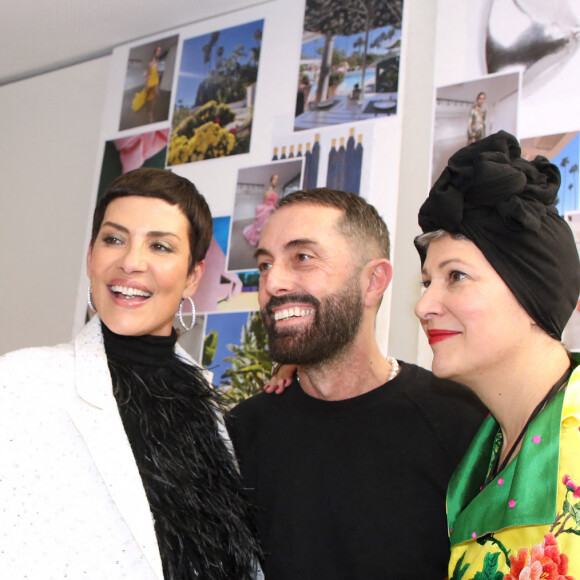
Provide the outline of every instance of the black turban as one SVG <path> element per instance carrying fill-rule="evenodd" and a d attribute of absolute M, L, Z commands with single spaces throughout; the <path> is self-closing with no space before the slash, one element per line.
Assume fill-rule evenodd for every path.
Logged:
<path fill-rule="evenodd" d="M 449 159 L 448 165 L 434 185 L 419 212 L 419 224 L 424 233 L 441 229 L 451 233 L 460 233 L 476 244 L 533 320 L 551 336 L 560 340 L 563 329 L 577 304 L 580 291 L 580 266 L 577 248 L 571 230 L 554 206 L 560 182 L 560 174 L 557 167 L 540 155 L 530 162 L 520 157 L 521 149 L 515 137 L 503 130 L 461 149 Z M 425 257 L 423 251 L 419 249 L 423 262 Z"/>

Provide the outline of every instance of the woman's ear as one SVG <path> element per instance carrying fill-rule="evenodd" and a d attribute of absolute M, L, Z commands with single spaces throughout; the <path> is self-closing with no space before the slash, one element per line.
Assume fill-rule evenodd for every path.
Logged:
<path fill-rule="evenodd" d="M 381 258 L 368 263 L 365 269 L 368 268 L 366 290 L 364 298 L 364 302 L 365 306 L 379 306 L 385 292 L 390 284 L 392 277 L 392 266 L 389 260 L 385 258 Z"/>
<path fill-rule="evenodd" d="M 87 252 L 86 263 L 86 267 L 87 275 L 90 279 L 91 264 L 92 256 L 92 245 L 89 245 L 89 247 Z"/>
<path fill-rule="evenodd" d="M 205 270 L 205 260 L 202 260 L 195 265 L 192 271 L 188 275 L 186 285 L 182 294 L 183 298 L 189 297 L 194 294 L 198 287 Z"/>

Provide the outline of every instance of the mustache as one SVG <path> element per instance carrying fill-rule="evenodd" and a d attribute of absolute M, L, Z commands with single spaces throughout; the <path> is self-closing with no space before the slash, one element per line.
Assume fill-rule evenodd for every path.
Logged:
<path fill-rule="evenodd" d="M 291 294 L 286 294 L 282 296 L 272 296 L 263 310 L 270 316 L 273 314 L 273 309 L 289 303 L 296 302 L 307 304 L 309 304 L 317 308 L 319 307 L 320 301 L 310 294 L 302 293 L 295 293 Z"/>

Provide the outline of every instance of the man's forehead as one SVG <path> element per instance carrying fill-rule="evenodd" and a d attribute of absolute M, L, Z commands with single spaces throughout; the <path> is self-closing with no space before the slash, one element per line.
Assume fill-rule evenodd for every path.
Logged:
<path fill-rule="evenodd" d="M 317 241 L 329 234 L 339 234 L 336 224 L 341 214 L 340 210 L 323 206 L 298 204 L 294 206 L 284 206 L 275 211 L 264 227 L 261 237 L 261 242 L 274 239 L 280 242 L 283 238 L 285 243 L 293 239 L 304 239 L 308 238 Z"/>
<path fill-rule="evenodd" d="M 281 224 L 287 228 L 291 227 L 299 230 L 301 227 L 310 228 L 314 222 L 319 227 L 326 226 L 333 227 L 342 214 L 342 211 L 336 208 L 312 204 L 306 204 L 302 203 L 282 207 L 276 210 L 266 225 L 273 221 L 278 228 Z"/>
<path fill-rule="evenodd" d="M 299 246 L 317 247 L 321 249 L 327 246 L 335 246 L 340 242 L 337 238 L 342 237 L 335 224 L 340 215 L 340 210 L 316 205 L 296 204 L 296 206 L 284 206 L 275 212 L 265 226 L 260 237 L 259 248 L 257 254 L 291 250 Z"/>

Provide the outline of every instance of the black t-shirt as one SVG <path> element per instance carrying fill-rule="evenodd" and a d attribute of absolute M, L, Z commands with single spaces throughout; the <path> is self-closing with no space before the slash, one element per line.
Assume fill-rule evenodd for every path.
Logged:
<path fill-rule="evenodd" d="M 267 580 L 442 579 L 446 576 L 449 553 L 445 511 L 445 494 L 449 479 L 484 416 L 484 409 L 465 387 L 439 379 L 420 367 L 402 363 L 400 374 L 393 380 L 363 395 L 343 401 L 323 401 L 306 395 L 296 381 L 281 395 L 260 394 L 236 406 L 226 418 L 244 479 L 255 503 L 258 529 L 265 555 L 264 569 Z"/>

